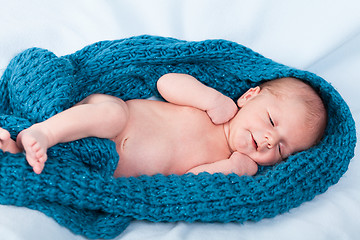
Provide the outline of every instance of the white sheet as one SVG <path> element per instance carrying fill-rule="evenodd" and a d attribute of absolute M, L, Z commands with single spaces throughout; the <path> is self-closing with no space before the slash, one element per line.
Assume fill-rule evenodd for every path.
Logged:
<path fill-rule="evenodd" d="M 337 88 L 349 105 L 356 120 L 358 130 L 360 126 L 360 77 L 358 71 L 360 64 L 360 2 L 356 0 L 342 0 L 334 1 L 318 0 L 278 1 L 256 0 L 251 1 L 239 0 L 171 0 L 157 0 L 153 1 L 141 0 L 65 0 L 61 1 L 49 0 L 24 1 L 16 0 L 12 1 L 0 0 L 1 13 L 0 18 L 0 73 L 4 70 L 10 59 L 19 52 L 29 47 L 35 46 L 49 49 L 60 55 L 70 53 L 96 41 L 108 39 L 117 39 L 142 34 L 169 36 L 187 40 L 202 40 L 212 38 L 223 38 L 241 43 L 264 55 L 284 64 L 314 72 L 328 80 Z M 265 219 L 257 223 L 249 222 L 241 224 L 163 223 L 150 223 L 142 221 L 132 223 L 125 232 L 116 238 L 121 240 L 144 239 L 275 239 L 320 239 L 360 239 L 360 151 L 357 147 L 355 156 L 351 163 L 349 169 L 337 184 L 333 186 L 325 193 L 289 212 L 271 219 Z M 85 239 L 80 236 L 76 236 L 40 212 L 9 206 L 0 206 L 0 239 L 18 240 L 67 239 Z"/>

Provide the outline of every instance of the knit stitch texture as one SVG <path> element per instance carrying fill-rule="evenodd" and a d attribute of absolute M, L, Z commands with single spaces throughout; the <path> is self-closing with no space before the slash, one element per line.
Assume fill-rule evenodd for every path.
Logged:
<path fill-rule="evenodd" d="M 355 124 L 347 105 L 337 91 L 326 81 L 312 73 L 292 68 L 275 62 L 239 44 L 223 40 L 210 40 L 194 42 L 151 36 L 139 36 L 121 40 L 97 42 L 67 56 L 58 57 L 48 50 L 33 48 L 26 50 L 15 57 L 9 64 L 0 80 L 0 126 L 9 130 L 14 140 L 20 131 L 34 123 L 42 121 L 71 106 L 92 93 L 107 93 L 124 99 L 145 98 L 159 95 L 156 89 L 156 82 L 159 77 L 170 72 L 187 73 L 236 100 L 246 90 L 264 81 L 282 77 L 296 77 L 309 83 L 320 93 L 328 110 L 328 124 L 324 138 L 317 146 L 289 157 L 286 161 L 271 167 L 261 168 L 255 177 L 202 173 L 198 175 L 189 174 L 165 176 L 161 175 L 121 178 L 112 178 L 118 157 L 114 143 L 109 140 L 90 138 L 57 145 L 48 150 L 48 159 L 43 173 L 37 176 L 27 163 L 23 154 L 11 154 L 0 151 L 0 203 L 26 207 L 41 211 L 72 231 L 90 238 L 113 238 L 122 232 L 132 220 L 142 220 L 172 222 L 178 221 L 231 222 L 257 221 L 263 218 L 273 217 L 312 199 L 337 182 L 347 169 L 350 160 L 354 155 L 356 140 Z"/>

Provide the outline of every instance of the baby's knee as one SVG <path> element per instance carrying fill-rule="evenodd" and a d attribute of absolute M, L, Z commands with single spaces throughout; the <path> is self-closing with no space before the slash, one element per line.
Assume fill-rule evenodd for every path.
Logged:
<path fill-rule="evenodd" d="M 110 127 L 120 130 L 124 128 L 129 118 L 129 112 L 128 107 L 126 103 L 120 99 L 116 99 L 118 100 L 103 102 L 98 104 L 98 107 L 101 108 L 101 112 L 103 113 L 104 123 L 105 124 L 106 124 Z"/>
<path fill-rule="evenodd" d="M 129 117 L 129 112 L 127 104 L 121 99 L 110 95 L 102 94 L 92 94 L 79 103 L 79 105 L 83 104 L 87 104 L 91 105 L 93 110 L 97 112 L 102 121 L 104 127 L 108 126 L 109 129 L 115 129 L 119 130 L 123 129 L 127 122 Z"/>
<path fill-rule="evenodd" d="M 127 105 L 123 100 L 119 99 L 114 99 L 114 101 L 111 101 L 107 102 L 108 105 L 114 116 L 114 117 L 117 116 L 117 117 L 121 116 L 124 120 L 124 121 L 128 121 L 127 120 L 129 116 L 129 110 Z"/>

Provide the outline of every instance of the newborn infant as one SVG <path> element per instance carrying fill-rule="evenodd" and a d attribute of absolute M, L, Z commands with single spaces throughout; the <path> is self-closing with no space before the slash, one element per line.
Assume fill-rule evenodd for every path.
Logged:
<path fill-rule="evenodd" d="M 261 85 L 250 89 L 237 100 L 237 104 L 231 99 L 212 88 L 206 86 L 190 75 L 172 73 L 162 76 L 157 83 L 158 91 L 167 102 L 137 99 L 125 101 L 110 95 L 92 94 L 74 106 L 46 120 L 20 132 L 15 143 L 7 130 L 0 128 L 0 149 L 13 153 L 25 151 L 28 163 L 32 166 L 35 173 L 41 174 L 47 159 L 47 149 L 58 143 L 72 141 L 87 137 L 108 138 L 115 142 L 120 159 L 113 177 L 149 175 L 160 173 L 164 175 L 207 172 L 212 173 L 220 172 L 225 174 L 254 175 L 258 169 L 258 165 L 273 165 L 285 159 L 291 154 L 310 148 L 321 139 L 326 125 L 326 111 L 321 99 L 310 86 L 295 78 L 285 78 L 268 81 Z"/>

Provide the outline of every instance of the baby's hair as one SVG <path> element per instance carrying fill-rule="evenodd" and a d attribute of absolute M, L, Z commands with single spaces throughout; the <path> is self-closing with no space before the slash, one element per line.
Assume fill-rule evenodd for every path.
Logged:
<path fill-rule="evenodd" d="M 308 84 L 298 79 L 294 78 L 281 78 L 269 81 L 268 81 L 260 85 L 261 91 L 265 90 L 276 96 L 285 100 L 290 97 L 290 98 L 297 99 L 302 103 L 303 103 L 307 111 L 306 126 L 317 135 L 316 139 L 313 145 L 317 144 L 321 139 L 324 133 L 326 127 L 327 121 L 327 116 L 326 109 L 323 102 L 321 98 L 314 88 Z"/>

